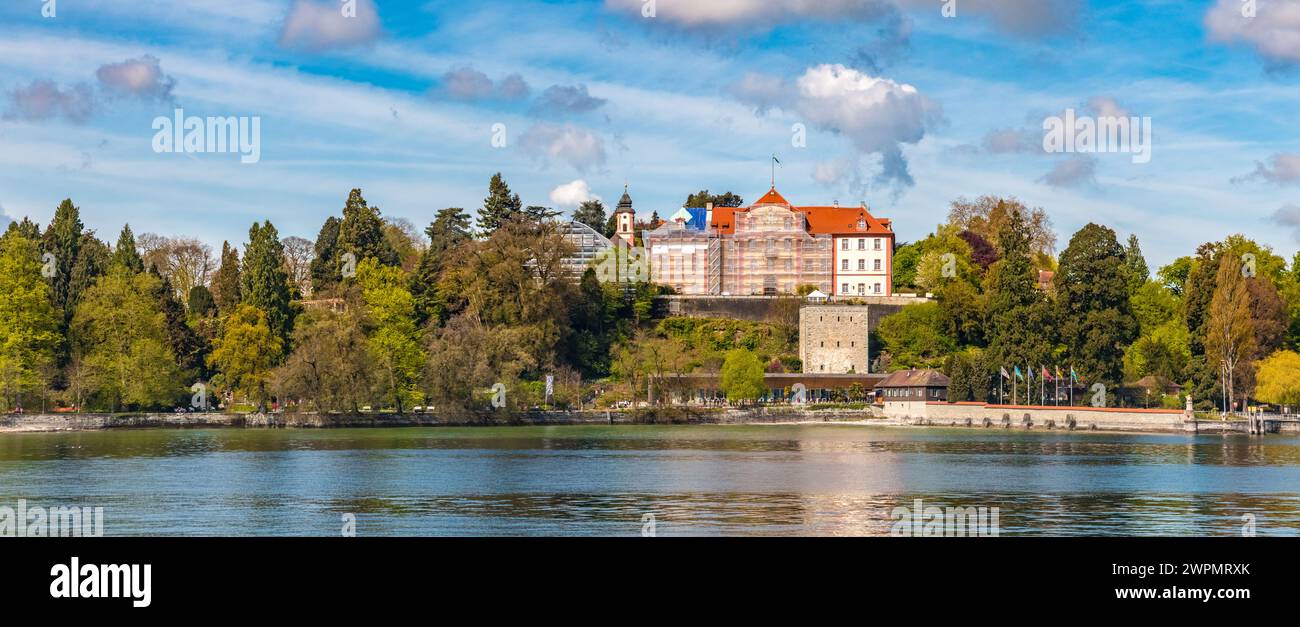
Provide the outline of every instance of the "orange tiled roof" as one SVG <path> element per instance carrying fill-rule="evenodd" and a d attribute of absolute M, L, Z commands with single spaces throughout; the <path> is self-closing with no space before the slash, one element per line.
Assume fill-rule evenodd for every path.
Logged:
<path fill-rule="evenodd" d="M 734 223 L 734 215 L 736 211 L 745 211 L 745 209 L 740 209 L 728 207 L 715 207 L 712 212 L 712 219 L 710 223 L 710 230 L 714 233 L 729 234 L 734 234 L 735 230 Z"/>
<path fill-rule="evenodd" d="M 780 194 L 773 188 L 751 206 L 767 205 L 772 204 L 790 206 L 789 202 Z"/>
<path fill-rule="evenodd" d="M 773 188 L 750 207 L 775 204 L 787 206 L 806 215 L 810 234 L 852 235 L 856 234 L 879 235 L 892 235 L 891 220 L 876 218 L 866 209 L 861 207 L 812 206 L 798 207 L 792 206 L 781 194 Z M 735 212 L 747 212 L 749 208 L 714 207 L 709 227 L 711 232 L 731 235 L 735 233 Z M 864 221 L 866 229 L 858 229 L 858 221 Z"/>
<path fill-rule="evenodd" d="M 813 206 L 809 207 L 794 207 L 795 210 L 802 212 L 807 216 L 810 234 L 819 234 L 843 235 L 848 234 L 892 235 L 888 220 L 880 220 L 871 215 L 869 211 L 861 207 L 836 207 Z M 857 224 L 865 221 L 865 228 L 860 229 Z"/>

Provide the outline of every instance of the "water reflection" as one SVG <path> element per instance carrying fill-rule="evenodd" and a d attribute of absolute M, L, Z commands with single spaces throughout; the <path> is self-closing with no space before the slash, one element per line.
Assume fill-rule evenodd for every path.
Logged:
<path fill-rule="evenodd" d="M 342 513 L 355 513 L 360 535 L 637 535 L 644 514 L 654 513 L 659 535 L 886 535 L 894 523 L 890 510 L 921 498 L 928 507 L 999 507 L 1001 535 L 1240 535 L 1243 514 L 1254 514 L 1258 534 L 1300 535 L 1300 439 L 1292 437 L 1149 435 L 925 429 L 909 430 L 836 425 L 774 426 L 535 427 L 364 430 L 153 430 L 46 434 L 0 434 L 0 506 L 23 498 L 45 504 L 81 503 L 106 507 L 106 535 L 337 535 Z"/>

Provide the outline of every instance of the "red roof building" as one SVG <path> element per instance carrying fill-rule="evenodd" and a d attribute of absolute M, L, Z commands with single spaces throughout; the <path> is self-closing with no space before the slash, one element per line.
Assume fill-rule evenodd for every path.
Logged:
<path fill-rule="evenodd" d="M 807 284 L 836 297 L 892 296 L 892 261 L 894 237 L 890 220 L 874 217 L 864 204 L 856 207 L 824 206 L 794 206 L 773 187 L 749 207 L 707 207 L 708 230 L 690 228 L 681 224 L 667 224 L 643 235 L 651 261 L 651 275 L 656 282 L 674 287 L 679 293 L 741 295 L 791 293 Z"/>

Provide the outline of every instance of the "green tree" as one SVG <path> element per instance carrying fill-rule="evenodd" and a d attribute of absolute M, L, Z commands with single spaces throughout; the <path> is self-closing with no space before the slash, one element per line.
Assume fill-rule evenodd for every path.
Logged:
<path fill-rule="evenodd" d="M 1133 294 L 1130 300 L 1132 311 L 1138 323 L 1141 334 L 1145 335 L 1176 318 L 1182 324 L 1180 313 L 1181 305 L 1176 296 L 1170 290 L 1160 283 L 1155 281 L 1148 281 Z"/>
<path fill-rule="evenodd" d="M 215 302 L 209 289 L 202 285 L 197 285 L 190 289 L 187 299 L 187 305 L 190 313 L 196 317 L 203 318 L 214 316 L 216 313 L 216 307 Z"/>
<path fill-rule="evenodd" d="M 1135 234 L 1131 234 L 1128 239 L 1127 244 L 1124 250 L 1125 256 L 1125 264 L 1128 270 L 1129 292 L 1134 294 L 1150 281 L 1150 270 L 1141 250 L 1139 240 Z"/>
<path fill-rule="evenodd" d="M 607 213 L 604 204 L 599 200 L 590 200 L 582 202 L 574 212 L 573 216 L 573 220 L 586 225 L 600 233 L 604 228 L 607 220 Z"/>
<path fill-rule="evenodd" d="M 1111 229 L 1091 223 L 1075 233 L 1060 259 L 1060 266 L 1055 278 L 1056 301 L 1060 332 L 1072 362 L 1086 380 L 1122 384 L 1124 350 L 1138 337 L 1138 323 L 1133 315 L 1130 300 L 1132 269 L 1127 263 L 1125 252 Z"/>
<path fill-rule="evenodd" d="M 62 327 L 70 320 L 78 295 L 73 292 L 73 269 L 77 262 L 83 241 L 84 226 L 79 217 L 79 208 L 74 205 L 70 199 L 64 199 L 56 209 L 54 218 L 46 229 L 43 240 L 45 251 L 53 255 L 54 267 L 54 274 L 50 279 L 50 293 L 53 304 L 62 318 Z"/>
<path fill-rule="evenodd" d="M 85 370 L 86 388 L 115 411 L 120 408 L 148 409 L 170 406 L 186 393 L 183 379 L 168 341 L 166 316 L 159 306 L 158 294 L 162 286 L 157 277 L 149 273 L 131 271 L 128 265 L 119 261 L 113 265 L 113 269 L 85 293 L 74 314 L 71 331 L 74 343 L 74 359 Z"/>
<path fill-rule="evenodd" d="M 0 237 L 0 408 L 15 407 L 26 393 L 44 391 L 49 385 L 60 340 L 59 328 L 62 317 L 51 302 L 50 287 L 41 273 L 42 265 L 38 243 L 21 236 L 16 229 Z"/>
<path fill-rule="evenodd" d="M 911 368 L 940 368 L 946 357 L 956 351 L 956 341 L 945 332 L 945 320 L 939 304 L 934 302 L 904 306 L 899 312 L 882 319 L 876 333 L 890 357 L 888 369 L 892 371 Z"/>
<path fill-rule="evenodd" d="M 39 241 L 41 236 L 40 226 L 25 216 L 21 221 L 15 222 L 10 222 L 6 229 L 6 234 L 12 232 L 17 234 L 17 236 L 33 241 Z"/>
<path fill-rule="evenodd" d="M 221 334 L 207 358 L 208 366 L 218 371 L 212 380 L 218 387 L 230 392 L 237 398 L 248 399 L 263 410 L 269 398 L 269 381 L 272 368 L 279 362 L 285 344 L 271 327 L 266 312 L 250 304 L 244 303 L 239 305 L 226 317 Z"/>
<path fill-rule="evenodd" d="M 125 268 L 132 272 L 138 273 L 144 270 L 143 261 L 137 249 L 133 232 L 128 224 L 124 226 L 120 234 L 112 257 L 111 264 Z"/>
<path fill-rule="evenodd" d="M 999 246 L 999 261 L 992 265 L 986 278 L 985 300 L 986 330 L 988 349 L 996 363 L 1034 365 L 1046 363 L 1054 353 L 1055 328 L 1049 303 L 1036 286 L 1036 272 L 1031 260 L 1031 251 L 1026 226 L 1018 211 L 1014 211 L 1004 225 L 997 239 Z"/>
<path fill-rule="evenodd" d="M 223 315 L 231 313 L 242 300 L 242 284 L 239 253 L 237 249 L 231 246 L 228 241 L 223 241 L 220 266 L 213 277 L 211 290 L 214 303 L 218 311 Z"/>
<path fill-rule="evenodd" d="M 416 326 L 423 327 L 431 320 L 442 322 L 446 310 L 444 301 L 437 290 L 447 257 L 460 245 L 472 239 L 470 216 L 460 208 L 443 208 L 425 232 L 429 240 L 429 245 L 422 255 L 415 272 L 411 277 L 410 290 L 415 301 Z"/>
<path fill-rule="evenodd" d="M 255 223 L 251 226 L 241 276 L 241 286 L 242 302 L 258 309 L 265 313 L 268 325 L 282 344 L 286 342 L 291 331 L 293 312 L 290 305 L 290 282 L 287 274 L 283 248 L 276 229 L 268 220 L 260 225 Z"/>
<path fill-rule="evenodd" d="M 1294 408 L 1300 405 L 1300 355 L 1292 351 L 1278 351 L 1271 355 L 1260 364 L 1258 375 L 1258 385 L 1256 394 L 1261 401 Z"/>
<path fill-rule="evenodd" d="M 481 232 L 486 235 L 491 235 L 505 223 L 518 217 L 522 210 L 522 204 L 518 194 L 513 194 L 499 171 L 491 179 L 489 185 L 489 194 L 479 212 L 478 227 Z"/>
<path fill-rule="evenodd" d="M 372 257 L 359 264 L 357 277 L 368 312 L 369 331 L 368 348 L 381 376 L 375 377 L 381 394 L 400 412 L 423 401 L 419 389 L 419 377 L 425 358 L 419 344 L 413 297 L 406 288 L 407 280 L 400 268 L 382 266 Z"/>
<path fill-rule="evenodd" d="M 1176 296 L 1181 298 L 1184 294 L 1184 290 L 1195 263 L 1193 257 L 1186 256 L 1176 259 L 1168 265 L 1161 267 L 1157 272 L 1157 279 L 1160 284 Z"/>
<path fill-rule="evenodd" d="M 92 231 L 86 231 L 81 236 L 81 241 L 76 259 L 71 271 L 68 299 L 67 319 L 70 319 L 85 292 L 90 289 L 98 279 L 108 271 L 111 263 L 112 251 L 106 243 L 99 240 Z"/>
<path fill-rule="evenodd" d="M 314 245 L 314 257 L 310 264 L 310 271 L 313 290 L 313 294 L 318 296 L 328 294 L 341 280 L 341 270 L 339 266 L 340 253 L 338 249 L 338 241 L 341 222 L 337 217 L 331 216 L 323 223 Z"/>
<path fill-rule="evenodd" d="M 205 378 L 204 361 L 208 347 L 204 339 L 187 324 L 185 307 L 176 297 L 176 293 L 168 280 L 160 275 L 156 267 L 150 267 L 150 273 L 157 279 L 158 287 L 157 299 L 159 308 L 163 312 L 168 344 L 184 376 Z"/>
<path fill-rule="evenodd" d="M 362 331 L 362 321 L 347 313 L 337 313 L 326 310 L 310 310 L 297 318 L 293 338 L 295 348 L 282 365 L 271 374 L 272 388 L 279 398 L 307 402 L 316 412 L 359 411 L 362 405 L 368 404 L 377 368 L 367 348 L 367 339 Z"/>
<path fill-rule="evenodd" d="M 747 402 L 757 400 L 766 393 L 763 362 L 753 352 L 743 349 L 735 349 L 728 352 L 722 367 L 720 382 L 723 391 L 730 402 Z"/>
<path fill-rule="evenodd" d="M 400 265 L 400 256 L 385 235 L 384 224 L 378 207 L 370 206 L 363 197 L 360 189 L 352 189 L 343 210 L 343 219 L 339 226 L 339 233 L 337 243 L 337 254 L 341 256 L 347 253 L 353 254 L 358 264 L 365 259 L 373 258 L 383 265 L 392 266 Z"/>
<path fill-rule="evenodd" d="M 728 207 L 732 208 L 741 207 L 745 204 L 742 197 L 729 191 L 723 194 L 718 195 L 712 194 L 707 190 L 702 190 L 688 196 L 683 206 L 694 208 L 705 208 L 710 202 L 716 207 Z"/>
<path fill-rule="evenodd" d="M 952 280 L 939 286 L 935 293 L 943 323 L 944 334 L 952 338 L 961 346 L 984 346 L 984 304 L 976 288 L 966 281 Z"/>

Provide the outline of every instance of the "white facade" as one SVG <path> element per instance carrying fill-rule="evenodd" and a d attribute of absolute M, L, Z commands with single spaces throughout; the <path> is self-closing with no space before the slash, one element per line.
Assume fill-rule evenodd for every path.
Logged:
<path fill-rule="evenodd" d="M 892 294 L 892 238 L 874 234 L 850 235 L 836 235 L 834 239 L 835 252 L 833 289 L 836 296 L 887 296 Z"/>

